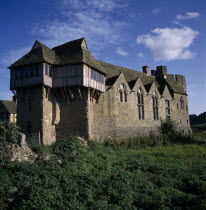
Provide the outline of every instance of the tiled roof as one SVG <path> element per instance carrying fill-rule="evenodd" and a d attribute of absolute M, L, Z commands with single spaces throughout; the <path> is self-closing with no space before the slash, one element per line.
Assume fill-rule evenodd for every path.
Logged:
<path fill-rule="evenodd" d="M 53 48 L 54 49 L 51 49 L 46 46 L 38 41 L 35 42 L 34 47 L 36 43 L 40 46 L 37 48 L 33 47 L 31 51 L 18 60 L 8 68 L 12 68 L 24 65 L 40 62 L 47 62 L 51 64 L 60 65 L 79 63 L 85 63 L 99 71 L 105 74 L 107 74 L 106 73 L 99 63 L 96 60 L 89 51 L 86 46 L 83 46 L 82 43 L 84 40 L 84 38 L 80 38 L 82 39 L 75 40 Z"/>
<path fill-rule="evenodd" d="M 2 103 L 9 113 L 16 113 L 16 103 L 14 101 L 2 100 L 0 102 L 2 102 Z"/>
<path fill-rule="evenodd" d="M 25 55 L 10 66 L 9 68 L 12 68 L 24 65 L 36 63 L 41 62 L 47 62 L 53 64 L 55 63 L 56 58 L 55 58 L 56 56 L 54 51 L 38 41 L 36 41 L 35 44 L 38 43 L 40 47 L 40 48 L 33 49 Z"/>

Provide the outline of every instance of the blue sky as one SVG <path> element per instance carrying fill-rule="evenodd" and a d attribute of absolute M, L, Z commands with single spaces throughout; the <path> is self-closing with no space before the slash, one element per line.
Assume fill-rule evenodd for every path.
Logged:
<path fill-rule="evenodd" d="M 2 0 L 0 8 L 0 26 L 1 30 L 0 49 L 0 99 L 11 99 L 12 94 L 9 89 L 9 71 L 7 67 L 30 50 L 35 40 L 38 40 L 44 43 L 49 47 L 53 47 L 71 40 L 85 37 L 90 50 L 96 58 L 118 65 L 134 69 L 141 71 L 142 65 L 149 65 L 151 69 L 155 69 L 155 65 L 166 65 L 170 74 L 182 74 L 186 76 L 187 84 L 187 89 L 189 96 L 189 105 L 190 113 L 198 114 L 206 110 L 206 19 L 205 15 L 206 9 L 206 2 L 202 0 L 139 0 L 42 0 Z"/>

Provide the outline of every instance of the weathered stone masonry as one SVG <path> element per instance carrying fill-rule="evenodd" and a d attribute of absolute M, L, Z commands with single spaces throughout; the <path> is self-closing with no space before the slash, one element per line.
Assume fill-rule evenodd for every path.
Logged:
<path fill-rule="evenodd" d="M 156 132 L 160 123 L 160 119 L 170 118 L 177 122 L 179 131 L 186 135 L 191 131 L 189 119 L 185 77 L 181 75 L 174 75 L 168 74 L 166 66 L 158 66 L 156 70 L 152 70 L 151 74 L 148 66 L 143 66 L 143 72 L 139 72 L 131 69 L 124 68 L 97 60 L 92 55 L 89 51 L 86 42 L 84 38 L 81 39 L 72 41 L 51 49 L 41 43 L 36 41 L 30 52 L 21 58 L 9 67 L 11 71 L 11 82 L 10 87 L 17 97 L 17 124 L 25 134 L 35 134 L 39 136 L 42 144 L 50 144 L 59 139 L 72 135 L 77 135 L 87 138 L 102 140 L 106 138 L 122 138 L 130 136 L 147 135 L 152 131 Z"/>

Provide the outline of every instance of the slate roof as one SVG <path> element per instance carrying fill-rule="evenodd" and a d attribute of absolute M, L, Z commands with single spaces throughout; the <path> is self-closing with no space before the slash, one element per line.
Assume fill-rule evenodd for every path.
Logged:
<path fill-rule="evenodd" d="M 45 45 L 38 41 L 35 42 L 34 47 L 36 43 L 38 43 L 40 47 L 39 48 L 35 48 L 33 47 L 30 52 L 25 55 L 14 63 L 8 68 L 13 68 L 24 65 L 40 62 L 45 62 L 56 65 L 74 64 L 77 63 L 85 63 L 99 71 L 104 74 L 106 74 L 106 73 L 100 64 L 99 64 L 86 47 L 82 46 L 82 42 L 84 41 L 84 37 L 80 39 L 68 42 L 62 45 L 55 47 L 51 49 L 49 48 Z"/>
<path fill-rule="evenodd" d="M 154 76 L 150 75 L 149 76 L 141 72 L 111 64 L 95 59 L 87 47 L 82 44 L 84 42 L 86 43 L 85 38 L 74 40 L 61 45 L 55 47 L 51 49 L 45 45 L 38 41 L 35 42 L 31 51 L 18 60 L 8 68 L 13 68 L 24 65 L 40 62 L 46 62 L 55 65 L 62 65 L 80 63 L 84 63 L 94 68 L 98 71 L 106 75 L 106 86 L 112 86 L 118 77 L 120 73 L 124 73 L 123 74 L 126 80 L 132 89 L 134 85 L 137 78 L 140 78 L 141 82 L 145 87 L 148 91 L 153 81 L 161 93 L 163 92 L 165 85 L 168 85 L 169 89 L 174 92 L 182 94 L 186 94 L 184 88 L 175 81 L 172 76 L 167 76 L 169 77 L 165 79 L 159 80 Z M 35 49 L 35 45 L 40 46 Z"/>
<path fill-rule="evenodd" d="M 176 81 L 174 79 L 174 75 L 168 75 L 167 78 L 157 79 L 155 76 L 151 75 L 146 75 L 145 73 L 130 69 L 111 64 L 98 60 L 98 61 L 106 71 L 107 75 L 106 85 L 111 86 L 114 84 L 120 73 L 124 73 L 123 74 L 131 89 L 133 88 L 138 77 L 141 81 L 147 91 L 149 91 L 152 84 L 153 81 L 161 94 L 163 93 L 166 84 L 167 85 L 168 85 L 170 91 L 181 94 L 186 94 L 186 90 Z"/>
<path fill-rule="evenodd" d="M 14 101 L 2 100 L 0 102 L 2 103 L 9 113 L 16 113 L 16 103 Z"/>
<path fill-rule="evenodd" d="M 127 82 L 129 82 L 138 78 L 139 77 L 144 85 L 150 83 L 154 80 L 154 76 L 148 76 L 141 72 L 134 70 L 126 68 L 121 67 L 116 65 L 111 64 L 98 60 L 98 61 L 106 71 L 107 73 L 107 77 L 110 78 L 119 75 L 121 73 L 123 73 L 125 78 Z"/>
<path fill-rule="evenodd" d="M 54 64 L 57 56 L 56 56 L 54 51 L 53 50 L 49 48 L 45 45 L 38 41 L 35 41 L 35 45 L 37 42 L 41 48 L 32 49 L 25 55 L 10 66 L 8 67 L 11 68 L 12 68 L 24 65 L 36 63 L 41 62 L 47 62 L 53 64 Z"/>

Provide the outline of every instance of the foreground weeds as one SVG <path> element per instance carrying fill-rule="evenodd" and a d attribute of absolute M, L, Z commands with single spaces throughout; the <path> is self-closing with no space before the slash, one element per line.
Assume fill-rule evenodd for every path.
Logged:
<path fill-rule="evenodd" d="M 172 143 L 164 145 L 158 138 L 154 139 L 147 137 L 136 138 L 135 142 L 130 139 L 125 140 L 121 143 L 116 141 L 106 142 L 103 144 L 98 144 L 94 142 L 88 142 L 88 147 L 82 147 L 77 138 L 72 138 L 58 142 L 48 147 L 33 147 L 38 153 L 43 154 L 44 152 L 53 154 L 51 160 L 47 161 L 38 161 L 34 164 L 13 162 L 1 166 L 0 175 L 0 209 L 206 209 L 206 139 L 203 134 L 198 134 L 186 139 L 179 139 L 178 143 Z"/>

